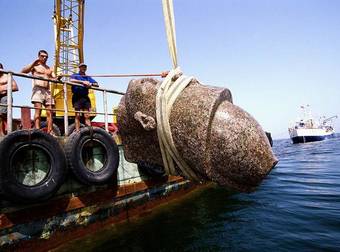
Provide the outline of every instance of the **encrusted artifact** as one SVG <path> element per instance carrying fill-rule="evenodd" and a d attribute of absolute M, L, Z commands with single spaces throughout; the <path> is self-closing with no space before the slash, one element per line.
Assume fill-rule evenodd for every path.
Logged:
<path fill-rule="evenodd" d="M 248 192 L 254 190 L 275 165 L 277 162 L 265 133 L 257 122 L 251 115 L 232 103 L 232 95 L 228 89 L 203 85 L 199 83 L 196 79 L 192 79 L 175 100 L 169 114 L 169 121 L 173 142 L 180 156 L 200 181 L 213 181 L 219 184 L 236 190 Z M 156 98 L 161 82 L 151 78 L 131 80 L 126 93 L 120 102 L 118 110 L 118 118 L 119 130 L 124 146 L 125 156 L 128 161 L 137 163 L 141 161 L 158 166 L 164 166 L 158 138 L 156 108 Z M 185 175 L 176 164 L 175 174 Z"/>

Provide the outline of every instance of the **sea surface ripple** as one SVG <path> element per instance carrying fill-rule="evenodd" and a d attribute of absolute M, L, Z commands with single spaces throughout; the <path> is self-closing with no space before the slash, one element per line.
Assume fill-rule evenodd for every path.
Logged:
<path fill-rule="evenodd" d="M 280 162 L 253 194 L 233 193 L 225 189 L 214 186 L 201 190 L 185 200 L 173 203 L 139 220 L 133 220 L 121 225 L 116 225 L 84 240 L 71 243 L 60 249 L 67 251 L 73 250 L 78 251 L 195 251 L 326 251 L 340 251 L 340 137 L 319 142 L 293 145 L 289 139 L 274 141 L 273 149 Z"/>

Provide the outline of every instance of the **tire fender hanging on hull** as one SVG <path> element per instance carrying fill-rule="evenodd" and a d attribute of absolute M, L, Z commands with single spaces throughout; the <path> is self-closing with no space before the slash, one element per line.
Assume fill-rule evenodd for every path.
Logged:
<path fill-rule="evenodd" d="M 73 132 L 67 140 L 65 146 L 65 150 L 68 164 L 73 173 L 80 182 L 90 185 L 95 185 L 104 184 L 108 182 L 112 179 L 118 168 L 119 162 L 119 154 L 118 147 L 111 135 L 101 128 L 95 127 L 84 127 L 78 132 Z"/>
<path fill-rule="evenodd" d="M 8 199 L 12 201 L 30 203 L 45 200 L 55 194 L 65 180 L 66 170 L 66 160 L 64 152 L 62 148 L 56 139 L 50 135 L 38 130 L 20 130 L 7 135 L 0 144 L 0 186 L 2 194 Z"/>

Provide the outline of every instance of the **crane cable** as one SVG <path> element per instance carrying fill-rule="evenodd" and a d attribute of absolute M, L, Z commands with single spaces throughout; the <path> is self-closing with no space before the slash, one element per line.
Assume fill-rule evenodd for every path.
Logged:
<path fill-rule="evenodd" d="M 169 122 L 169 117 L 171 112 L 172 106 L 177 98 L 187 85 L 193 80 L 192 76 L 188 77 L 183 75 L 179 67 L 178 68 L 175 28 L 173 9 L 173 4 L 172 0 L 162 0 L 163 6 L 163 12 L 170 55 L 172 60 L 173 68 L 162 82 L 157 92 L 156 99 L 156 108 L 157 130 L 158 139 L 164 166 L 166 173 L 172 175 L 177 175 L 174 163 L 175 162 L 185 177 L 197 182 L 200 180 L 193 170 L 187 164 L 178 151 L 174 143 Z"/>
<path fill-rule="evenodd" d="M 163 8 L 163 13 L 165 22 L 165 26 L 168 43 L 170 54 L 172 60 L 173 68 L 174 69 L 178 67 L 177 54 L 176 37 L 175 24 L 173 8 L 173 1 L 171 0 L 162 0 Z"/>

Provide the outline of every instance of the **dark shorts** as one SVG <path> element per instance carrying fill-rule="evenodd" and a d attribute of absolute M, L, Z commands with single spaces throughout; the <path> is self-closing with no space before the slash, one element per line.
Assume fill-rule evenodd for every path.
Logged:
<path fill-rule="evenodd" d="M 80 96 L 73 95 L 72 98 L 72 103 L 75 110 L 85 110 L 83 109 L 89 110 L 91 107 L 91 102 L 88 96 L 82 97 L 78 97 Z"/>

